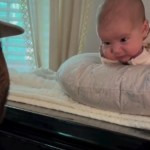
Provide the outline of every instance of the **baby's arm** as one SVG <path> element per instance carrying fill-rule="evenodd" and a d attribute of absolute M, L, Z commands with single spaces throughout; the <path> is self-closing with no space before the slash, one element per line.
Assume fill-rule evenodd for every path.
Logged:
<path fill-rule="evenodd" d="M 144 48 L 143 52 L 138 56 L 132 59 L 131 59 L 129 63 L 133 65 L 149 65 L 150 63 L 150 49 L 148 48 Z"/>

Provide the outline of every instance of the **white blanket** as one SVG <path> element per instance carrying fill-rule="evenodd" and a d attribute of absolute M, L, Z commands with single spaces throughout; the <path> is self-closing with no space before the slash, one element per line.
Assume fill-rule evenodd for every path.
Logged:
<path fill-rule="evenodd" d="M 87 106 L 79 103 L 73 100 L 65 94 L 64 90 L 61 87 L 58 83 L 55 78 L 56 74 L 55 72 L 48 70 L 40 69 L 32 73 L 21 74 L 14 71 L 10 71 L 10 75 L 11 83 L 8 99 L 10 100 L 8 101 L 13 101 L 32 105 L 60 111 L 77 115 L 90 118 L 108 122 L 120 125 L 131 127 L 150 130 L 150 117 L 131 115 L 122 114 L 106 111 L 105 111 Z"/>

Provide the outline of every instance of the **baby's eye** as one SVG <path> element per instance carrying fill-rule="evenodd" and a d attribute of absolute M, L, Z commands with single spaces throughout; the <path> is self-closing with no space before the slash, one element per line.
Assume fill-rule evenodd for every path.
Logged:
<path fill-rule="evenodd" d="M 112 43 L 109 42 L 103 42 L 103 44 L 108 46 Z"/>
<path fill-rule="evenodd" d="M 124 37 L 125 38 L 121 38 L 120 41 L 121 42 L 127 42 L 128 40 L 128 38 Z"/>

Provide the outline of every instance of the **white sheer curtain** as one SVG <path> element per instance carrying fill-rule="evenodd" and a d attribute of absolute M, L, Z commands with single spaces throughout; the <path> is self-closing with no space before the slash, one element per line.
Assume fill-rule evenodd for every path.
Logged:
<path fill-rule="evenodd" d="M 82 53 L 84 51 L 86 42 L 87 40 L 87 35 L 89 31 L 89 28 L 91 24 L 91 16 L 93 9 L 92 11 L 93 5 L 93 4 L 95 1 L 88 0 L 84 0 L 84 2 L 82 6 L 81 21 L 80 36 L 79 52 L 80 53 Z"/>
<path fill-rule="evenodd" d="M 93 2 L 94 1 L 88 0 L 33 0 L 31 1 L 29 0 L 30 8 L 31 19 L 32 25 L 32 29 L 34 40 L 35 52 L 36 60 L 38 67 L 48 68 L 52 69 L 56 71 L 63 62 L 68 58 L 79 53 L 79 51 L 81 52 L 84 46 L 86 34 L 88 31 L 88 25 L 90 22 L 89 15 L 90 17 L 90 8 Z"/>

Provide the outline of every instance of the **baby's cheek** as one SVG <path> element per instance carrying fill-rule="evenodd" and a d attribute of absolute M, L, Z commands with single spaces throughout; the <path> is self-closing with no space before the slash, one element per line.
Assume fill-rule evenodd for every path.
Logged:
<path fill-rule="evenodd" d="M 138 45 L 133 45 L 129 47 L 128 47 L 126 51 L 129 53 L 127 54 L 133 56 L 137 54 L 141 51 L 142 51 L 143 47 L 142 49 L 142 46 L 137 44 Z"/>

